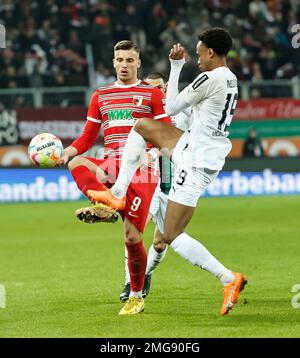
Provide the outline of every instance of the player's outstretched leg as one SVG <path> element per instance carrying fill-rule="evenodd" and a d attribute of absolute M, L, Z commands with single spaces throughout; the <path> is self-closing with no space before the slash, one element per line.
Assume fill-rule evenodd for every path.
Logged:
<path fill-rule="evenodd" d="M 169 199 L 165 224 L 164 240 L 168 243 L 173 250 L 192 264 L 197 266 L 209 272 L 214 276 L 218 278 L 223 285 L 223 301 L 221 311 L 221 315 L 226 315 L 233 307 L 237 302 L 240 293 L 244 288 L 247 282 L 246 277 L 241 273 L 234 273 L 228 269 L 209 252 L 201 243 L 190 236 L 183 231 L 193 214 L 194 208 L 190 207 L 174 202 Z"/>
<path fill-rule="evenodd" d="M 143 118 L 138 121 L 130 132 L 123 151 L 122 157 L 122 161 L 117 179 L 111 190 L 107 191 L 102 189 L 99 191 L 88 191 L 89 197 L 96 201 L 107 205 L 115 209 L 122 210 L 118 208 L 122 203 L 125 207 L 124 195 L 125 196 L 129 185 L 136 171 L 140 165 L 142 157 L 146 147 L 146 143 L 145 138 L 158 148 L 165 147 L 169 151 L 174 148 L 178 140 L 183 132 L 175 127 L 159 121 L 154 121 L 151 119 Z M 153 137 L 153 133 L 158 133 L 157 138 Z M 142 134 L 142 135 L 138 133 L 139 130 Z"/>

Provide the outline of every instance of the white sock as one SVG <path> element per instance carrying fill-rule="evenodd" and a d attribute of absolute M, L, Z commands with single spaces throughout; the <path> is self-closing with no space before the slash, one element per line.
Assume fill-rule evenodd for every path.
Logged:
<path fill-rule="evenodd" d="M 132 128 L 130 132 L 123 151 L 121 165 L 117 180 L 111 189 L 112 194 L 120 199 L 124 197 L 127 191 L 129 185 L 133 177 L 141 162 L 141 159 L 146 147 L 146 143 L 143 137 Z"/>
<path fill-rule="evenodd" d="M 148 253 L 147 263 L 146 274 L 152 274 L 152 273 L 163 259 L 164 258 L 167 251 L 167 245 L 166 247 L 162 252 L 158 252 L 155 250 L 153 245 L 151 245 L 151 246 Z"/>
<path fill-rule="evenodd" d="M 170 245 L 174 250 L 177 253 L 185 259 L 194 265 L 198 266 L 220 279 L 220 280 L 224 286 L 231 282 L 234 278 L 234 276 L 232 272 L 226 268 L 213 256 L 208 251 L 202 244 L 185 233 L 183 233 L 178 236 L 175 239 Z"/>
<path fill-rule="evenodd" d="M 142 297 L 142 291 L 136 291 L 138 292 L 131 291 L 130 293 L 130 297 L 133 297 L 141 299 Z"/>
<path fill-rule="evenodd" d="M 128 265 L 128 251 L 126 245 L 125 248 L 125 285 L 130 282 L 130 275 Z"/>

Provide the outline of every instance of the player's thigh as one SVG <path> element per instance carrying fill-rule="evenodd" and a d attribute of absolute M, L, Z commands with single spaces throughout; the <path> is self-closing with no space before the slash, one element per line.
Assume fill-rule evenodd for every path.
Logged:
<path fill-rule="evenodd" d="M 151 201 L 158 181 L 154 182 L 149 181 L 147 182 L 131 182 L 127 192 L 126 199 L 126 205 L 123 214 L 131 223 L 135 225 L 138 230 L 143 233 L 146 225 L 150 207 Z"/>
<path fill-rule="evenodd" d="M 97 159 L 93 158 L 86 158 L 90 160 L 96 167 L 96 169 L 94 173 L 99 181 L 109 187 L 114 184 L 118 175 L 119 167 L 119 162 L 114 158 Z"/>
<path fill-rule="evenodd" d="M 192 217 L 195 209 L 194 207 L 183 205 L 179 203 L 173 201 L 169 199 L 168 202 L 165 219 L 164 226 L 164 241 L 169 244 L 178 236 L 185 231 L 185 229 Z"/>
<path fill-rule="evenodd" d="M 163 149 L 164 153 L 163 154 L 170 157 L 172 151 L 175 147 L 179 139 L 184 132 L 174 126 L 161 121 L 145 118 L 141 118 L 135 125 L 135 131 L 142 135 L 145 140 L 151 142 L 156 148 Z"/>
<path fill-rule="evenodd" d="M 83 166 L 90 170 L 92 173 L 96 174 L 96 173 L 98 166 L 95 162 L 96 161 L 97 161 L 96 159 L 88 157 L 76 156 L 68 163 L 68 167 L 71 171 L 77 167 L 79 166 Z"/>
<path fill-rule="evenodd" d="M 118 166 L 116 160 L 113 158 L 99 159 L 88 157 L 77 156 L 71 160 L 68 165 L 69 170 L 71 171 L 79 166 L 83 166 L 96 175 L 97 179 L 102 183 L 108 184 L 108 186 L 113 184 L 116 180 L 118 172 Z"/>

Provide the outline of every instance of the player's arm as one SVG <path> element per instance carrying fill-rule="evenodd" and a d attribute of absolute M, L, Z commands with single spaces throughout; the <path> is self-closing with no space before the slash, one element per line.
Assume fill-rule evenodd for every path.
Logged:
<path fill-rule="evenodd" d="M 98 94 L 96 90 L 92 96 L 89 106 L 87 114 L 87 120 L 82 133 L 71 145 L 64 149 L 63 155 L 58 163 L 58 166 L 64 165 L 68 162 L 70 158 L 80 154 L 84 153 L 93 146 L 95 142 L 101 126 L 101 116 L 99 111 L 98 102 Z"/>
<path fill-rule="evenodd" d="M 170 116 L 166 113 L 165 108 L 165 98 L 162 92 L 156 87 L 155 86 L 152 90 L 152 96 L 151 100 L 152 114 L 154 120 L 160 120 L 170 124 L 172 124 L 172 120 Z"/>
<path fill-rule="evenodd" d="M 178 86 L 180 73 L 186 60 L 187 55 L 184 48 L 179 44 L 175 44 L 172 48 L 169 56 L 171 68 L 168 84 L 166 96 L 166 112 L 170 115 L 176 115 L 183 111 L 188 116 L 192 113 L 188 103 L 179 95 Z"/>

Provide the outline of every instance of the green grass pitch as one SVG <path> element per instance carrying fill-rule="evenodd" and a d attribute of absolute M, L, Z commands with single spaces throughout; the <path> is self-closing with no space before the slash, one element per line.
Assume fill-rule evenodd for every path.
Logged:
<path fill-rule="evenodd" d="M 151 292 L 146 301 L 145 312 L 136 316 L 117 316 L 122 305 L 118 297 L 124 281 L 123 264 L 124 247 L 121 221 L 116 224 L 100 224 L 90 225 L 79 222 L 74 216 L 75 209 L 85 204 L 84 202 L 24 204 L 0 204 L 0 283 L 6 287 L 6 308 L 0 308 L 0 337 L 300 337 L 300 309 L 293 308 L 291 302 L 293 285 L 300 284 L 300 247 L 299 224 L 300 200 L 298 196 L 268 197 L 201 199 L 195 215 L 187 231 L 201 242 L 230 269 L 243 271 L 247 276 L 249 282 L 236 307 L 226 318 L 219 315 L 222 299 L 221 286 L 217 280 L 206 272 L 189 264 L 170 249 L 164 261 L 153 275 Z M 146 248 L 150 246 L 154 224 L 150 224 L 145 233 Z"/>

